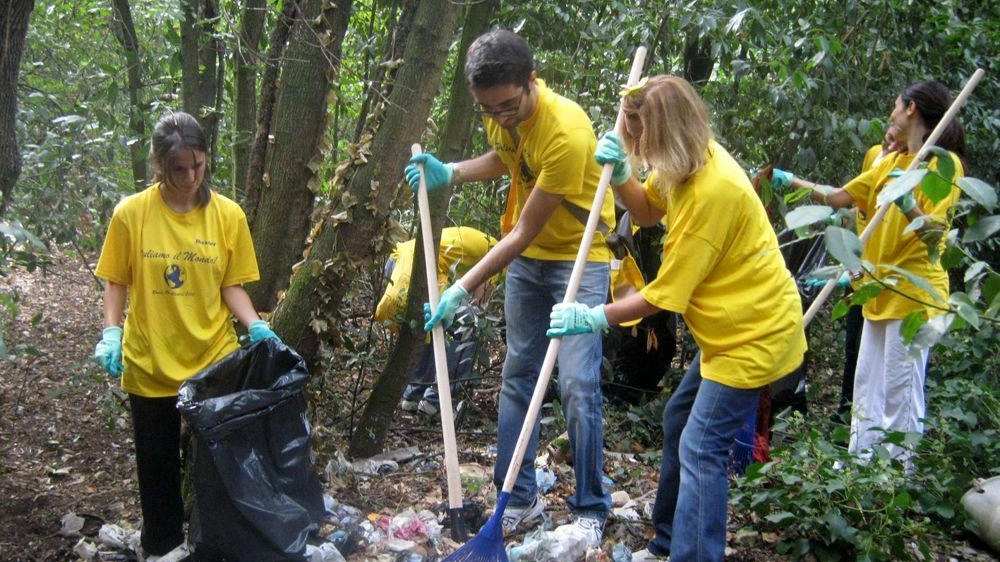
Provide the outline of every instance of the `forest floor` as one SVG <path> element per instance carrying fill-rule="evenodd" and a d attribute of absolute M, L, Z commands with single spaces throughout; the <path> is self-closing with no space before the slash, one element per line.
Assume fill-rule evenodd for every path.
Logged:
<path fill-rule="evenodd" d="M 131 427 L 125 396 L 89 359 L 100 330 L 101 293 L 90 271 L 80 259 L 62 255 L 45 271 L 17 271 L 0 281 L 0 294 L 16 295 L 17 313 L 0 310 L 9 357 L 0 363 L 0 561 L 79 561 L 73 549 L 82 538 L 94 542 L 103 523 L 136 530 L 141 524 L 132 447 Z M 440 507 L 445 498 L 439 420 L 435 417 L 399 412 L 385 449 L 416 447 L 419 451 L 393 471 L 368 476 L 348 471 L 327 469 L 347 447 L 347 427 L 314 422 L 314 445 L 318 453 L 317 469 L 327 494 L 341 504 L 356 507 L 361 515 L 377 524 L 410 508 L 416 511 Z M 460 462 L 469 471 L 487 474 L 492 470 L 497 376 L 456 394 L 463 407 L 458 416 Z M 640 514 L 655 492 L 657 472 L 656 452 L 633 443 L 626 452 L 609 452 L 605 470 L 615 490 L 628 492 Z M 593 553 L 587 561 L 610 561 L 615 551 L 642 549 L 652 529 L 647 516 L 636 522 L 614 517 L 608 522 L 601 554 Z M 732 513 L 727 562 L 786 560 L 775 552 L 776 537 L 737 534 L 746 516 Z M 569 520 L 565 500 L 572 485 L 572 470 L 552 454 L 548 461 L 557 481 L 547 496 L 546 524 L 549 528 Z M 381 560 L 432 560 L 456 545 L 445 538 L 420 543 L 401 556 L 376 546 L 347 556 L 348 561 Z M 987 553 L 959 539 L 943 539 L 935 545 L 935 561 L 993 561 Z M 496 497 L 488 477 L 479 486 L 466 484 L 466 504 L 490 510 Z M 351 372 L 326 376 L 325 381 L 343 381 L 344 388 L 326 389 L 341 394 L 337 410 L 351 402 Z M 70 513 L 83 518 L 83 529 L 64 537 L 62 520 Z M 101 555 L 103 560 L 135 560 L 134 555 L 125 551 Z M 329 411 L 316 418 L 336 418 Z M 552 433 L 543 427 L 543 441 Z"/>

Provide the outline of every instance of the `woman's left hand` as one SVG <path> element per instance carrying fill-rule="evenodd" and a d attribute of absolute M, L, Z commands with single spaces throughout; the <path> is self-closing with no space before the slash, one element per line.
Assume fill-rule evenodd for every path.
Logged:
<path fill-rule="evenodd" d="M 283 343 L 282 341 L 270 327 L 266 321 L 262 320 L 257 320 L 252 322 L 248 327 L 248 331 L 251 343 L 255 343 L 262 340 L 270 338 L 274 339 L 279 343 Z"/>

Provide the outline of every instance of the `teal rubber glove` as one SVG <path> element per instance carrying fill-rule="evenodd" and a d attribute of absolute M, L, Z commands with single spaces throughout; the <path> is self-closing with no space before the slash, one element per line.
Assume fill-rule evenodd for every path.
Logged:
<path fill-rule="evenodd" d="M 550 314 L 550 326 L 546 333 L 550 338 L 599 332 L 607 330 L 609 326 L 604 309 L 604 305 L 589 307 L 584 304 L 576 302 L 572 303 L 560 303 L 555 305 Z"/>
<path fill-rule="evenodd" d="M 411 158 L 405 169 L 405 177 L 413 192 L 417 192 L 419 188 L 420 173 L 417 165 L 422 164 L 424 168 L 425 181 L 428 192 L 450 185 L 453 179 L 455 163 L 443 163 L 429 153 L 423 153 Z"/>
<path fill-rule="evenodd" d="M 611 178 L 611 183 L 613 187 L 617 187 L 627 182 L 632 175 L 631 167 L 628 161 L 627 155 L 619 138 L 614 132 L 608 131 L 599 139 L 595 153 L 595 158 L 598 163 L 602 165 L 609 164 L 615 164 Z"/>
<path fill-rule="evenodd" d="M 894 200 L 894 203 L 900 210 L 904 214 L 908 213 L 916 207 L 916 201 L 912 190 Z"/>
<path fill-rule="evenodd" d="M 274 339 L 279 343 L 283 343 L 282 341 L 270 327 L 266 321 L 262 320 L 257 320 L 250 323 L 248 327 L 248 332 L 251 344 L 266 339 Z"/>
<path fill-rule="evenodd" d="M 431 315 L 430 303 L 424 303 L 425 322 L 424 331 L 431 331 L 439 322 L 445 330 L 453 323 L 456 312 L 460 305 L 469 298 L 469 294 L 459 283 L 455 283 L 441 294 L 438 306 Z"/>
<path fill-rule="evenodd" d="M 122 361 L 122 337 L 123 331 L 121 327 L 115 326 L 104 328 L 101 341 L 96 345 L 93 356 L 94 360 L 105 369 L 110 376 L 114 378 L 120 377 L 124 369 Z"/>
<path fill-rule="evenodd" d="M 803 283 L 806 287 L 821 288 L 829 281 L 828 279 L 806 278 Z M 844 288 L 850 285 L 850 278 L 848 272 L 845 272 L 837 279 L 835 287 L 838 288 Z"/>
<path fill-rule="evenodd" d="M 784 191 L 790 186 L 795 176 L 791 173 L 777 168 L 773 168 L 771 179 L 772 190 L 776 193 Z"/>

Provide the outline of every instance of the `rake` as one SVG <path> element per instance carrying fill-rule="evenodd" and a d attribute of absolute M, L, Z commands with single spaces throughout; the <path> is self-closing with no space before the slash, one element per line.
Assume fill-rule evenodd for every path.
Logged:
<path fill-rule="evenodd" d="M 468 542 L 445 558 L 442 562 L 508 562 L 503 537 L 502 518 L 521 465 L 554 368 L 562 338 L 552 338 L 549 343 L 523 424 L 492 516 L 477 534 Z M 613 164 L 605 164 L 603 168 L 565 294 L 564 303 L 574 303 L 590 250 L 613 170 Z M 636 51 L 626 86 L 632 86 L 638 82 L 646 55 L 645 47 L 639 46 Z M 624 122 L 624 112 L 619 108 L 614 129 L 620 131 Z"/>
<path fill-rule="evenodd" d="M 463 503 L 454 418 L 443 327 L 439 322 L 432 330 L 432 341 L 443 437 L 448 499 L 448 509 L 453 540 L 466 541 L 468 534 L 464 524 Z M 437 308 L 439 300 L 439 292 L 437 272 L 437 253 L 433 243 L 434 239 L 423 167 L 418 165 L 420 172 L 417 199 L 420 217 L 428 295 L 428 299 L 432 310 Z M 420 144 L 412 144 L 411 149 L 412 156 L 418 156 L 422 151 Z"/>

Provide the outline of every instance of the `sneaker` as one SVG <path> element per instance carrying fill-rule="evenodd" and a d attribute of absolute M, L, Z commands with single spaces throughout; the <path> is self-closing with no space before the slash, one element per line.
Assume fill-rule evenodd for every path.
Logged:
<path fill-rule="evenodd" d="M 531 522 L 536 519 L 540 519 L 545 509 L 545 503 L 540 497 L 536 496 L 532 504 L 523 508 L 506 508 L 502 516 L 501 523 L 503 530 L 505 534 L 510 534 L 518 530 L 523 524 Z M 526 529 L 534 525 L 528 525 L 519 530 Z"/>
<path fill-rule="evenodd" d="M 634 562 L 652 562 L 659 561 L 664 562 L 669 560 L 669 556 L 662 556 L 651 553 L 648 549 L 643 549 L 632 554 L 631 561 Z"/>
<path fill-rule="evenodd" d="M 413 412 L 417 411 L 419 405 L 418 401 L 412 400 L 403 399 L 400 403 L 400 409 L 409 412 Z"/>
<path fill-rule="evenodd" d="M 590 549 L 600 548 L 603 537 L 603 531 L 606 521 L 592 517 L 582 516 L 577 518 L 574 522 L 560 527 L 556 529 L 556 533 L 563 532 L 570 533 L 584 537 L 587 548 Z"/>
<path fill-rule="evenodd" d="M 425 399 L 421 399 L 418 404 L 416 410 L 424 414 L 433 416 L 437 414 L 439 410 L 438 404 L 429 401 Z"/>

